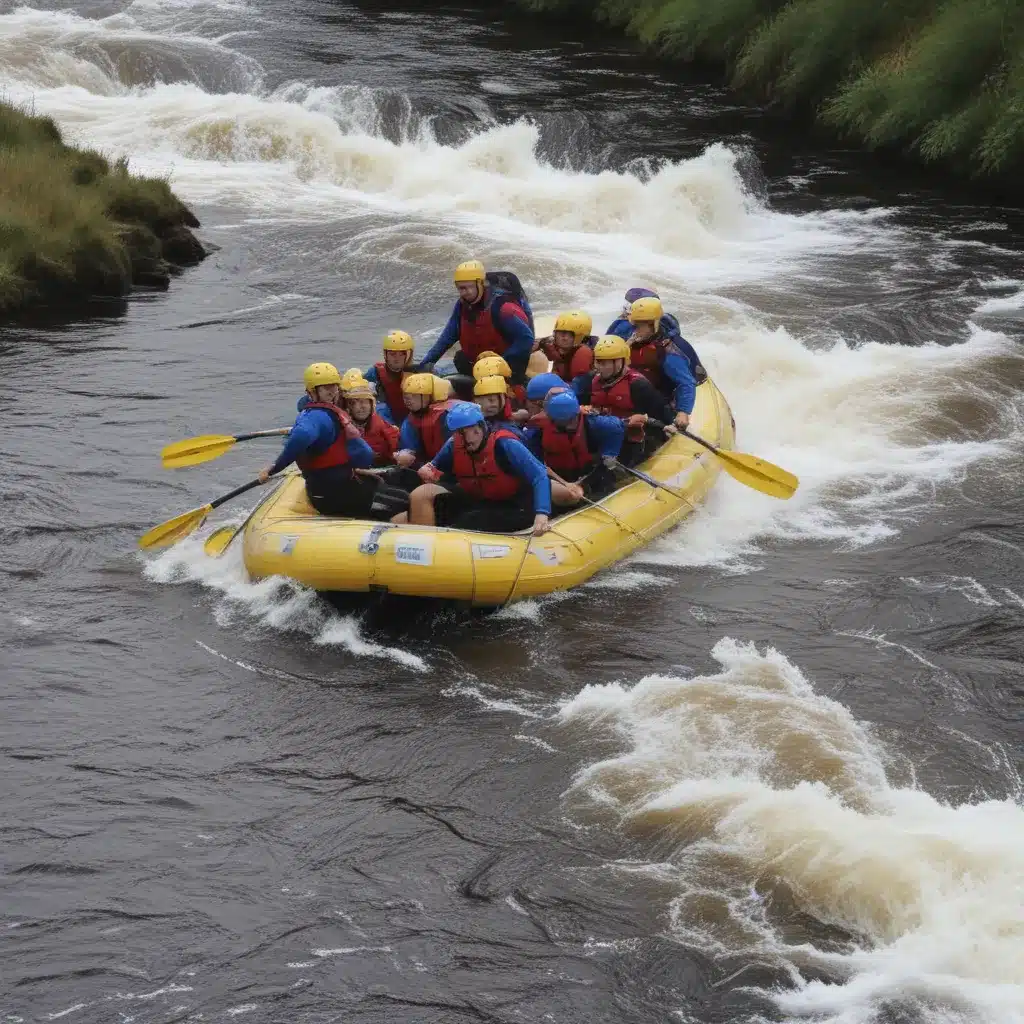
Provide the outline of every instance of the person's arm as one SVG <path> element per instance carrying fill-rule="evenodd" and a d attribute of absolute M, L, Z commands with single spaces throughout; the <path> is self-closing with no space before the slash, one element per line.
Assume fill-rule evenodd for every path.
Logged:
<path fill-rule="evenodd" d="M 535 337 L 525 312 L 515 303 L 507 302 L 502 305 L 498 312 L 502 333 L 508 341 L 508 347 L 503 355 L 514 371 L 517 367 L 523 373 L 534 345 Z"/>
<path fill-rule="evenodd" d="M 419 432 L 413 420 L 413 416 L 407 415 L 400 426 L 399 435 L 399 450 L 410 451 L 414 453 L 418 452 L 421 447 L 421 441 Z"/>
<path fill-rule="evenodd" d="M 378 375 L 376 365 L 372 365 L 369 369 L 365 371 L 363 375 L 365 380 L 372 383 L 376 383 L 378 380 Z"/>
<path fill-rule="evenodd" d="M 573 380 L 571 387 L 581 405 L 589 405 L 591 400 L 593 375 L 581 375 Z"/>
<path fill-rule="evenodd" d="M 332 443 L 336 436 L 336 429 L 333 419 L 325 410 L 314 409 L 299 416 L 290 432 L 278 457 L 269 469 L 269 475 L 273 475 L 282 471 L 313 445 L 319 442 L 326 444 Z"/>
<path fill-rule="evenodd" d="M 672 410 L 661 395 L 646 378 L 640 378 L 632 381 L 630 390 L 634 411 L 658 420 L 663 424 L 671 424 L 673 417 Z"/>
<path fill-rule="evenodd" d="M 445 473 L 451 473 L 454 463 L 454 442 L 450 437 L 431 461 L 426 463 L 418 469 L 418 474 L 425 483 L 437 483 Z"/>
<path fill-rule="evenodd" d="M 523 433 L 523 442 L 534 457 L 542 461 L 542 430 L 538 427 L 526 427 Z"/>
<path fill-rule="evenodd" d="M 692 412 L 695 399 L 696 383 L 686 359 L 680 354 L 669 352 L 665 357 L 662 367 L 662 372 L 675 386 L 674 400 L 676 410 L 688 414 Z"/>
<path fill-rule="evenodd" d="M 362 437 L 347 439 L 346 447 L 350 462 L 353 468 L 368 468 L 372 466 L 375 458 L 375 452 Z"/>
<path fill-rule="evenodd" d="M 312 400 L 307 392 L 303 392 L 296 404 L 297 411 L 301 412 Z"/>
<path fill-rule="evenodd" d="M 396 445 L 398 428 L 394 421 L 394 417 L 389 404 L 384 401 L 378 401 L 375 405 L 375 412 L 390 426 L 394 426 L 396 433 Z"/>
<path fill-rule="evenodd" d="M 534 511 L 536 515 L 551 516 L 551 492 L 550 483 L 545 466 L 533 456 L 524 444 L 520 441 L 509 438 L 499 438 L 496 448 L 505 458 L 511 470 L 530 484 L 533 494 Z"/>
<path fill-rule="evenodd" d="M 602 459 L 609 458 L 618 458 L 625 438 L 624 421 L 616 417 L 601 415 L 592 415 L 586 417 L 584 421 L 586 427 L 597 448 L 597 453 Z"/>
<path fill-rule="evenodd" d="M 435 363 L 459 340 L 461 317 L 460 301 L 456 301 L 453 311 L 441 333 L 420 364 L 421 366 Z"/>

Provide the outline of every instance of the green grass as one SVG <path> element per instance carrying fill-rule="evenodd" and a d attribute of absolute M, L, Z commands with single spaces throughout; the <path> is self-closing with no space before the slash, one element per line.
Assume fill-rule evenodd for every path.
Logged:
<path fill-rule="evenodd" d="M 726 66 L 736 87 L 781 107 L 810 109 L 829 127 L 872 148 L 898 149 L 929 162 L 939 162 L 976 177 L 1021 181 L 1024 168 L 1024 0 L 645 0 L 601 0 L 587 5 L 577 0 L 517 0 L 531 10 L 590 17 L 619 28 L 659 53 L 687 61 L 700 60 Z"/>
<path fill-rule="evenodd" d="M 131 290 L 133 279 L 144 273 L 166 273 L 161 254 L 161 235 L 196 221 L 164 181 L 130 175 L 125 160 L 112 163 L 99 153 L 66 145 L 51 118 L 33 116 L 0 102 L 0 273 L 0 315 L 32 304 L 82 301 L 93 296 L 123 296 Z"/>

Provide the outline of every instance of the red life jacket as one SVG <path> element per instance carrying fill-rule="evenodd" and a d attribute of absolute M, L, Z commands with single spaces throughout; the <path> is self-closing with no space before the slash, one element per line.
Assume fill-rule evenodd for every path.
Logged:
<path fill-rule="evenodd" d="M 601 414 L 613 415 L 623 419 L 627 418 L 635 412 L 631 392 L 631 384 L 643 376 L 628 366 L 618 379 L 609 387 L 605 386 L 599 374 L 595 373 L 592 379 L 590 404 Z"/>
<path fill-rule="evenodd" d="M 347 447 L 348 440 L 345 436 L 344 425 L 350 421 L 347 413 L 330 403 L 311 402 L 304 407 L 303 411 L 322 409 L 328 412 L 335 423 L 336 429 L 336 438 L 326 449 L 318 454 L 311 453 L 307 450 L 296 458 L 296 463 L 304 476 L 309 473 L 346 465 L 350 462 Z"/>
<path fill-rule="evenodd" d="M 586 437 L 585 416 L 580 416 L 576 430 L 571 433 L 559 429 L 544 413 L 532 418 L 530 423 L 541 428 L 541 443 L 543 454 L 543 462 L 558 473 L 582 471 L 594 462 L 594 456 L 589 450 Z"/>
<path fill-rule="evenodd" d="M 510 304 L 523 313 L 524 322 L 528 322 L 527 315 L 520 305 L 506 292 L 491 293 L 489 288 L 483 303 L 470 305 L 460 300 L 460 321 L 459 340 L 461 349 L 471 361 L 475 362 L 483 351 L 492 351 L 501 356 L 507 349 L 509 343 L 499 326 L 499 310 L 506 304 Z"/>
<path fill-rule="evenodd" d="M 401 371 L 395 375 L 388 367 L 384 361 L 373 364 L 377 374 L 377 382 L 383 398 L 387 402 L 393 418 L 396 423 L 401 423 L 408 411 L 405 406 L 403 398 L 402 385 L 406 371 Z"/>
<path fill-rule="evenodd" d="M 571 383 L 577 376 L 591 372 L 593 368 L 594 356 L 593 349 L 585 344 L 581 344 L 566 354 L 561 353 L 555 345 L 550 343 L 543 346 L 543 351 L 552 362 L 552 372 L 556 374 L 565 382 Z"/>
<path fill-rule="evenodd" d="M 526 407 L 526 389 L 522 384 L 512 385 L 510 393 L 512 410 L 518 410 Z"/>
<path fill-rule="evenodd" d="M 434 402 L 422 413 L 411 414 L 420 436 L 424 461 L 430 461 L 440 451 L 447 439 L 444 430 L 444 423 L 447 413 L 454 404 L 454 400 L 447 400 L 443 402 Z"/>
<path fill-rule="evenodd" d="M 661 367 L 665 357 L 669 343 L 667 338 L 654 338 L 641 343 L 630 342 L 631 350 L 630 367 L 644 375 L 657 390 L 665 391 L 666 382 Z"/>
<path fill-rule="evenodd" d="M 385 420 L 374 411 L 365 424 L 354 423 L 362 434 L 364 439 L 374 452 L 374 465 L 388 465 L 394 463 L 394 454 L 398 448 L 399 438 L 399 429 Z"/>
<path fill-rule="evenodd" d="M 489 432 L 481 448 L 472 454 L 467 451 L 461 432 L 456 432 L 454 436 L 453 471 L 459 485 L 467 494 L 483 500 L 502 501 L 512 499 L 525 485 L 519 477 L 505 471 L 498 461 L 495 447 L 498 440 L 504 438 L 519 440 L 513 432 L 499 427 Z"/>

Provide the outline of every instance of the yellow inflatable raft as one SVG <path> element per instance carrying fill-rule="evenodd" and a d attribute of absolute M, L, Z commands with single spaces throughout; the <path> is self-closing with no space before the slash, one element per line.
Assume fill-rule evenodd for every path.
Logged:
<path fill-rule="evenodd" d="M 248 572 L 256 579 L 282 574 L 320 591 L 374 592 L 462 601 L 478 606 L 495 606 L 576 586 L 679 523 L 702 502 L 721 471 L 719 459 L 681 434 L 662 446 L 640 469 L 677 492 L 677 496 L 638 480 L 628 483 L 595 506 L 584 505 L 553 520 L 551 531 L 536 539 L 526 531 L 512 535 L 321 517 L 308 504 L 300 474 L 290 473 L 257 508 L 243 530 L 243 555 Z M 698 387 L 690 430 L 727 451 L 734 448 L 734 424 L 727 401 L 710 379 Z"/>

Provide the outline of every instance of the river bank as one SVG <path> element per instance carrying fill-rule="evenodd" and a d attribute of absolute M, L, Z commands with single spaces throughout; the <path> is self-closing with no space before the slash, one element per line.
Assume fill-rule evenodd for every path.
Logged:
<path fill-rule="evenodd" d="M 0 178 L 5 183 L 0 199 L 0 315 L 10 315 L 34 305 L 81 303 L 96 297 L 121 298 L 137 287 L 167 289 L 173 269 L 198 264 L 207 252 L 190 229 L 199 226 L 199 220 L 174 194 L 165 180 L 129 174 L 126 160 L 110 161 L 98 152 L 67 145 L 52 118 L 33 116 L 7 103 L 0 103 Z"/>
<path fill-rule="evenodd" d="M 979 5 L 968 0 L 904 0 L 882 5 L 867 5 L 847 0 L 731 0 L 709 5 L 696 0 L 600 0 L 596 5 L 575 0 L 516 0 L 526 10 L 577 19 L 584 16 L 614 27 L 664 58 L 725 68 L 732 87 L 773 107 L 810 116 L 833 133 L 873 151 L 893 152 L 1019 194 L 1024 150 L 1024 11 L 1015 0 L 990 0 Z"/>

